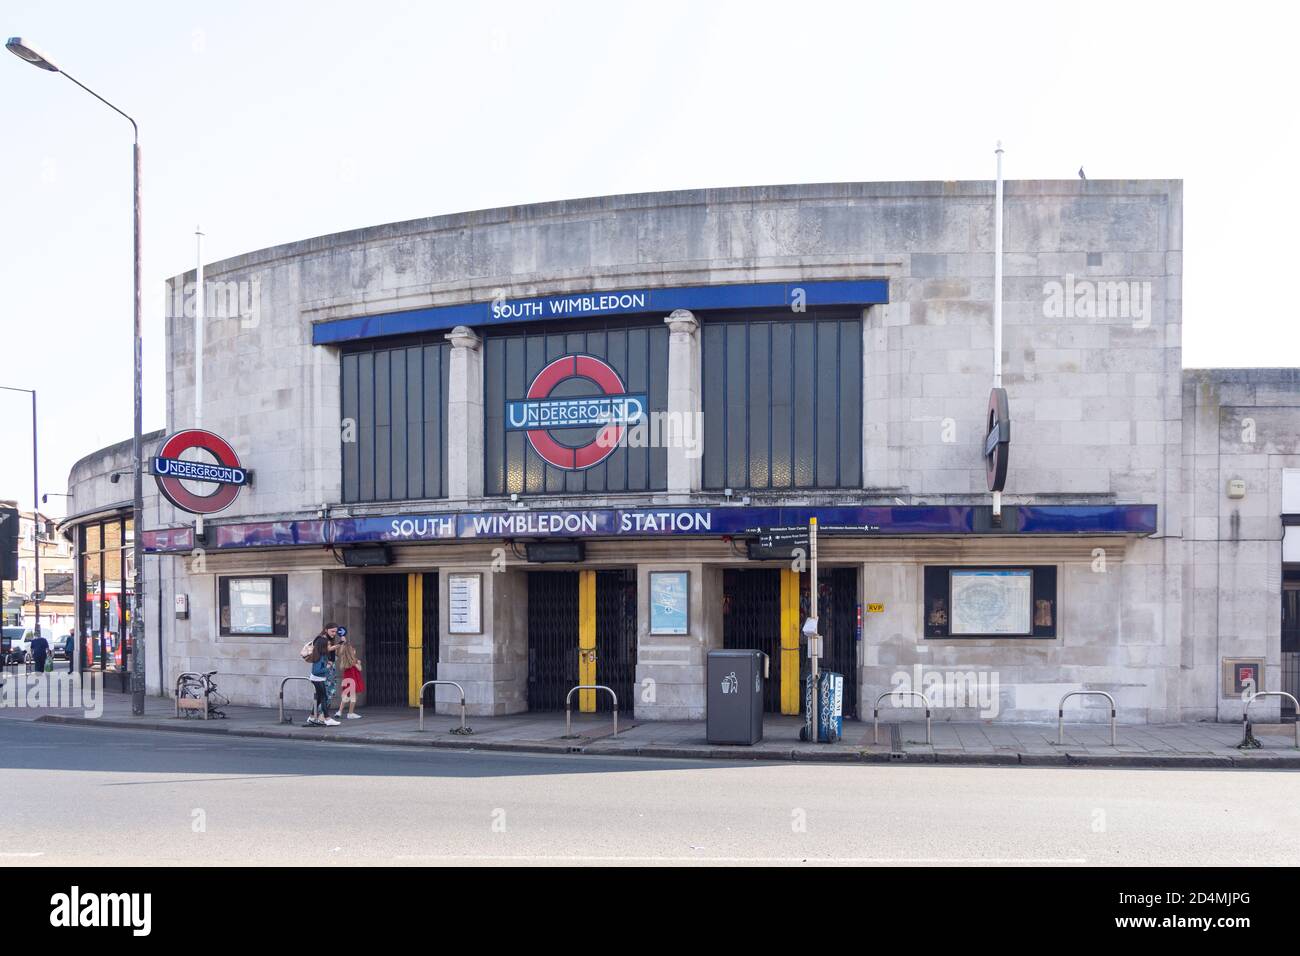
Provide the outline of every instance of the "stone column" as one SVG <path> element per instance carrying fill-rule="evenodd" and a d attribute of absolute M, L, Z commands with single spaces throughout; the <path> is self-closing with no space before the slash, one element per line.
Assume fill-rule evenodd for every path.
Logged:
<path fill-rule="evenodd" d="M 499 570 L 486 563 L 482 566 L 443 568 L 439 575 L 439 679 L 458 681 L 465 690 L 468 714 L 493 716 L 527 711 L 528 648 L 527 633 L 527 572 L 516 569 Z M 448 576 L 453 573 L 475 573 L 481 575 L 482 597 L 482 632 L 474 635 L 451 634 L 448 627 L 450 606 Z M 451 688 L 437 695 L 437 714 L 459 714 L 459 702 Z"/>
<path fill-rule="evenodd" d="M 722 566 L 688 562 L 661 563 L 643 563 L 638 566 L 638 647 L 634 694 L 631 708 L 638 720 L 701 720 L 706 716 L 705 685 L 707 651 L 722 648 Z M 689 572 L 688 635 L 651 635 L 650 630 L 650 573 L 659 570 Z"/>
<path fill-rule="evenodd" d="M 449 363 L 447 460 L 448 464 L 448 498 L 454 500 L 481 497 L 483 490 L 483 385 L 481 340 L 473 330 L 465 326 L 457 326 L 444 337 L 453 345 Z"/>
<path fill-rule="evenodd" d="M 690 311 L 678 308 L 665 319 L 670 331 L 668 373 L 668 423 L 660 435 L 667 445 L 667 490 L 669 495 L 686 496 L 701 489 L 703 436 L 702 416 L 701 353 L 698 321 Z"/>

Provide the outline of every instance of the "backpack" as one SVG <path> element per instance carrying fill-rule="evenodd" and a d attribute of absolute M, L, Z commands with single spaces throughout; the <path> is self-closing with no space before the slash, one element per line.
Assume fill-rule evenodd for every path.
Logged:
<path fill-rule="evenodd" d="M 314 663 L 317 658 L 315 647 L 315 641 L 314 639 L 304 644 L 300 652 L 302 658 L 305 662 Z"/>

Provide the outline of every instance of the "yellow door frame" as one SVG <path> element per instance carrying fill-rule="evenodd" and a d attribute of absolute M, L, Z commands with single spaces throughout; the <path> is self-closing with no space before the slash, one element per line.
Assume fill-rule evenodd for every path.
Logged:
<path fill-rule="evenodd" d="M 423 682 L 423 573 L 408 573 L 408 705 L 416 708 L 419 704 L 420 692 Z"/>
<path fill-rule="evenodd" d="M 579 683 L 589 685 L 597 684 L 596 631 L 596 572 L 592 570 L 583 570 L 579 572 Z M 596 709 L 596 691 L 582 690 L 579 694 L 579 711 L 586 713 L 594 713 Z"/>
<path fill-rule="evenodd" d="M 780 713 L 788 715 L 798 715 L 800 711 L 800 694 L 799 680 L 800 668 L 799 647 L 800 625 L 799 618 L 800 574 L 788 568 L 782 568 L 780 574 Z"/>

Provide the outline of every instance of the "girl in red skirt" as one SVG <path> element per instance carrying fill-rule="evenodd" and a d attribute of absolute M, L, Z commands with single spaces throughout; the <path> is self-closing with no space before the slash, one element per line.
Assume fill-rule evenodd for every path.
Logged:
<path fill-rule="evenodd" d="M 365 686 L 361 663 L 354 647 L 350 644 L 345 636 L 340 636 L 336 652 L 337 663 L 342 675 L 338 710 L 334 716 L 338 719 L 360 719 L 362 715 L 355 713 L 357 695 L 365 691 Z M 345 704 L 348 710 L 345 716 L 344 711 Z"/>

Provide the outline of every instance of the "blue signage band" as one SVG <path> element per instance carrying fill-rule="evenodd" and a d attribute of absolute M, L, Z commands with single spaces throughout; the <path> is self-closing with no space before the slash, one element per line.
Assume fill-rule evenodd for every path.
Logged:
<path fill-rule="evenodd" d="M 945 506 L 717 507 L 688 508 L 500 510 L 252 522 L 214 525 L 209 534 L 209 546 L 217 549 L 281 547 L 520 538 L 623 538 L 756 536 L 762 533 L 806 528 L 810 517 L 818 517 L 819 532 L 829 537 L 1150 535 L 1157 531 L 1157 505 L 1147 504 L 1121 505 L 1005 505 L 1002 526 L 990 527 L 990 506 L 963 505 Z M 151 553 L 184 551 L 193 547 L 192 527 L 145 531 L 145 550 Z"/>
<path fill-rule="evenodd" d="M 312 326 L 312 344 L 322 345 L 448 329 L 461 325 L 476 327 L 548 320 L 559 320 L 609 315 L 668 314 L 677 309 L 700 310 L 723 310 L 788 308 L 796 315 L 815 307 L 882 304 L 888 302 L 888 279 L 870 279 L 788 283 L 759 283 L 587 292 L 521 299 L 501 299 L 318 322 Z"/>

